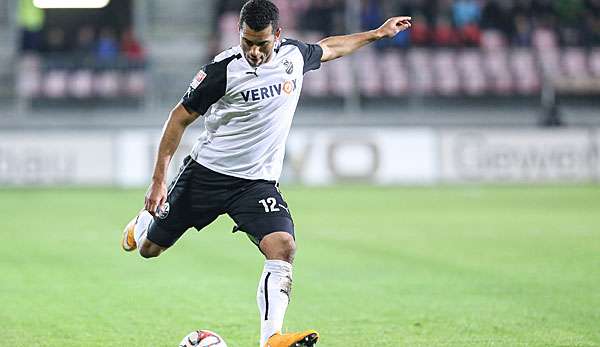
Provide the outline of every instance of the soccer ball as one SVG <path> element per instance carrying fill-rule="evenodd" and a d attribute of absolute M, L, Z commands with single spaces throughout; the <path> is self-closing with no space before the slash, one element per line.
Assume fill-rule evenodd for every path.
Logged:
<path fill-rule="evenodd" d="M 182 341 L 180 342 L 179 347 L 228 347 L 224 340 L 217 334 L 211 331 L 207 330 L 199 330 L 190 333 L 184 337 Z"/>

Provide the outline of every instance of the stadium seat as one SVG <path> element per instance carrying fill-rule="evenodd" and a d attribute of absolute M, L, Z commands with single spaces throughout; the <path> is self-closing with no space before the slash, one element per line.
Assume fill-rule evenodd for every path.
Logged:
<path fill-rule="evenodd" d="M 353 78 L 353 73 L 351 63 L 351 59 L 337 59 L 328 63 L 327 69 L 329 80 L 329 89 L 333 95 L 338 96 L 344 96 L 351 95 L 353 88 L 354 81 Z"/>
<path fill-rule="evenodd" d="M 496 51 L 489 51 L 484 53 L 483 62 L 484 69 L 488 80 L 489 90 L 496 94 L 505 95 L 512 93 L 513 83 L 513 78 L 508 63 L 508 51 L 504 49 L 501 49 Z"/>
<path fill-rule="evenodd" d="M 458 73 L 457 63 L 454 50 L 439 49 L 434 52 L 432 57 L 434 70 L 436 79 L 436 91 L 442 95 L 456 95 L 460 90 L 460 79 Z"/>
<path fill-rule="evenodd" d="M 572 47 L 565 49 L 562 53 L 562 59 L 561 63 L 565 76 L 571 78 L 584 78 L 589 75 L 588 67 L 587 58 L 586 54 L 582 48 L 576 48 Z"/>
<path fill-rule="evenodd" d="M 591 72 L 594 77 L 600 78 L 600 48 L 595 48 L 590 51 L 588 62 L 589 60 L 589 67 Z"/>
<path fill-rule="evenodd" d="M 125 74 L 124 79 L 124 91 L 126 95 L 133 97 L 143 97 L 145 90 L 145 76 L 143 71 L 132 71 Z"/>
<path fill-rule="evenodd" d="M 543 28 L 539 28 L 534 31 L 533 36 L 533 45 L 536 49 L 541 51 L 549 49 L 553 49 L 557 47 L 557 39 L 556 34 L 552 31 L 548 29 Z"/>
<path fill-rule="evenodd" d="M 43 92 L 46 97 L 54 99 L 57 98 L 62 98 L 66 97 L 67 93 L 67 77 L 68 75 L 66 71 L 61 69 L 55 69 L 47 72 L 44 77 L 44 83 Z"/>
<path fill-rule="evenodd" d="M 120 74 L 115 71 L 106 71 L 102 72 L 95 76 L 94 83 L 94 90 L 96 94 L 102 97 L 109 98 L 115 97 L 119 95 L 120 79 Z"/>
<path fill-rule="evenodd" d="M 416 93 L 420 95 L 425 95 L 432 94 L 434 86 L 433 79 L 433 71 L 430 59 L 429 51 L 425 49 L 413 49 L 408 52 L 407 57 L 410 74 L 410 79 L 413 83 L 411 88 Z"/>
<path fill-rule="evenodd" d="M 233 46 L 238 45 L 240 39 L 238 30 L 239 14 L 234 12 L 228 12 L 219 17 L 219 31 L 220 35 L 219 50 L 221 51 Z"/>
<path fill-rule="evenodd" d="M 561 74 L 562 71 L 560 63 L 560 52 L 558 48 L 554 47 L 549 47 L 545 49 L 538 49 L 538 56 L 540 67 L 544 77 L 551 79 L 558 78 Z"/>
<path fill-rule="evenodd" d="M 383 53 L 382 53 L 379 64 L 382 81 L 383 84 L 382 89 L 383 94 L 390 96 L 398 96 L 405 95 L 408 89 L 408 73 L 403 60 L 403 56 L 398 50 L 393 50 Z"/>
<path fill-rule="evenodd" d="M 93 89 L 93 75 L 91 70 L 86 70 L 82 69 L 74 72 L 69 76 L 68 86 L 69 94 L 77 98 L 88 98 L 92 95 Z"/>
<path fill-rule="evenodd" d="M 503 35 L 500 31 L 496 30 L 486 30 L 482 33 L 481 46 L 484 50 L 495 51 L 505 49 L 506 45 L 505 39 Z"/>
<path fill-rule="evenodd" d="M 462 90 L 469 95 L 480 95 L 486 92 L 487 86 L 486 74 L 484 73 L 481 58 L 481 54 L 480 50 L 474 49 L 467 49 L 459 53 L 457 57 L 457 66 L 458 66 L 461 78 Z"/>
<path fill-rule="evenodd" d="M 41 66 L 39 57 L 32 55 L 24 55 L 19 62 L 19 73 L 17 76 L 17 91 L 19 96 L 26 98 L 31 98 L 39 95 L 41 91 L 42 81 Z"/>
<path fill-rule="evenodd" d="M 320 71 L 313 73 L 306 73 L 304 80 L 304 86 L 302 92 L 309 96 L 318 97 L 325 97 L 330 93 L 329 80 L 328 75 L 332 74 L 330 63 L 322 64 Z M 295 38 L 310 43 L 318 42 L 323 37 L 318 33 L 305 33 L 305 35 L 293 32 L 286 32 L 285 36 Z"/>
<path fill-rule="evenodd" d="M 363 95 L 371 97 L 381 95 L 382 89 L 382 85 L 380 73 L 381 73 L 380 68 L 381 63 L 376 55 L 377 54 L 372 47 L 367 47 L 356 54 L 355 61 L 360 62 L 360 67 L 355 69 L 361 93 Z"/>
<path fill-rule="evenodd" d="M 329 95 L 328 84 L 328 71 L 329 69 L 328 64 L 324 64 L 319 73 L 307 73 L 304 78 L 302 93 L 309 96 L 318 97 L 323 97 Z"/>
<path fill-rule="evenodd" d="M 526 48 L 520 48 L 514 50 L 511 54 L 511 66 L 515 82 L 515 91 L 521 94 L 530 95 L 538 91 L 540 86 L 540 82 L 533 54 L 531 50 Z"/>

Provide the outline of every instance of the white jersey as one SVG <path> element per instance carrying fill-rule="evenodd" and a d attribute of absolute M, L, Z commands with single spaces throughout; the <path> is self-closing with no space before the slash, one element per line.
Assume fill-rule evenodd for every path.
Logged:
<path fill-rule="evenodd" d="M 255 68 L 248 64 L 239 45 L 217 55 L 213 62 L 203 67 L 193 80 L 182 100 L 182 104 L 189 112 L 193 111 L 205 115 L 205 129 L 191 152 L 191 157 L 200 164 L 214 171 L 231 176 L 254 180 L 259 179 L 277 181 L 281 175 L 285 150 L 285 145 L 302 87 L 304 73 L 319 68 L 323 51 L 320 46 L 289 39 L 284 39 L 279 47 L 275 49 L 270 61 Z"/>

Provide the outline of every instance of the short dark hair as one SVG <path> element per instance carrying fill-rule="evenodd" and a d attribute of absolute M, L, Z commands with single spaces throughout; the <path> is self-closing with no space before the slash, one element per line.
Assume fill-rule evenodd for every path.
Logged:
<path fill-rule="evenodd" d="M 254 31 L 261 31 L 271 25 L 274 31 L 279 27 L 279 11 L 276 5 L 268 0 L 248 0 L 243 6 L 240 13 L 239 27 L 242 28 L 243 22 Z"/>

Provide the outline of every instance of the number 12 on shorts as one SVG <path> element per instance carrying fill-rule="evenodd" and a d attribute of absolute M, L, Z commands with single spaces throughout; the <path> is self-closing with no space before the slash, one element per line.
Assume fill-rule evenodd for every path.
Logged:
<path fill-rule="evenodd" d="M 268 197 L 267 199 L 262 199 L 257 202 L 261 204 L 262 204 L 263 208 L 264 208 L 265 212 L 276 212 L 281 210 L 276 206 L 278 204 L 277 203 L 276 199 L 272 197 Z"/>

